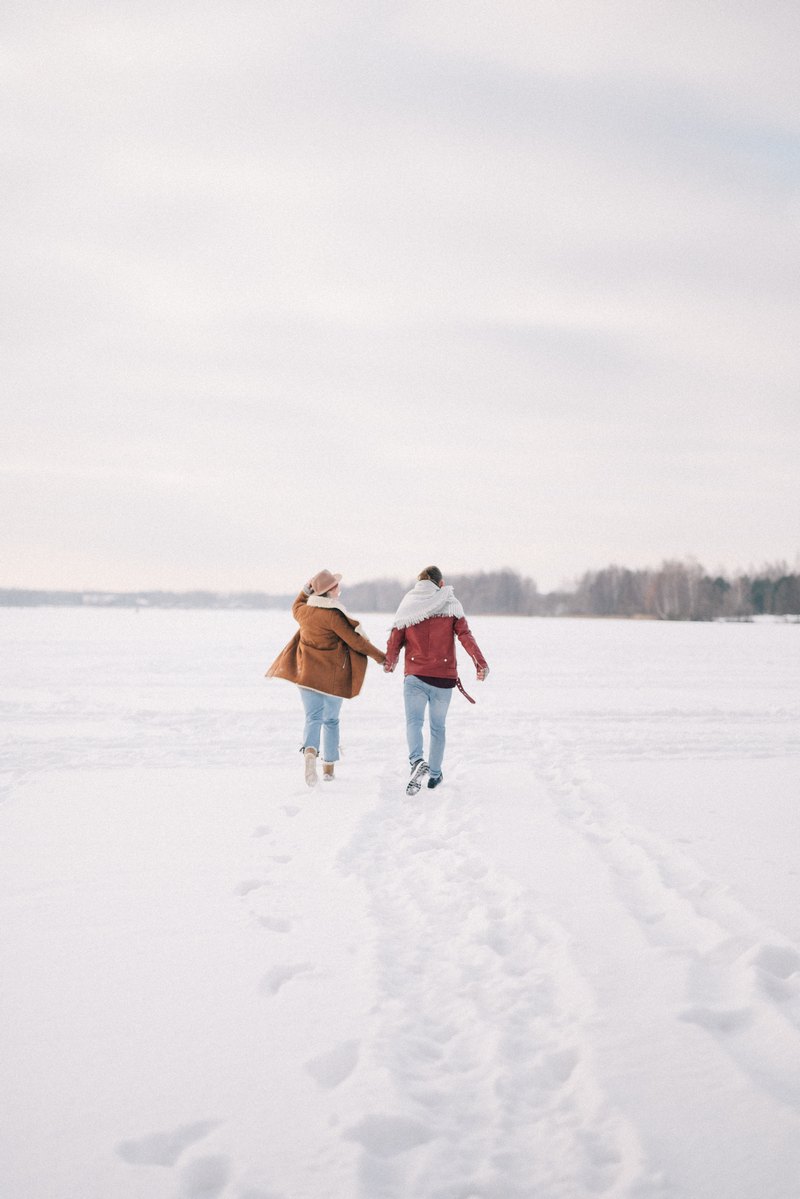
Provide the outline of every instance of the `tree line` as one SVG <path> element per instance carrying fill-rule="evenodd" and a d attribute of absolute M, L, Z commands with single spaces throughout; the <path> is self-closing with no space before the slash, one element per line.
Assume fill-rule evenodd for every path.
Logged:
<path fill-rule="evenodd" d="M 140 609 L 152 608 L 187 609 L 259 609 L 290 606 L 294 596 L 274 595 L 258 592 L 231 592 L 222 593 L 199 590 L 185 592 L 157 591 L 116 592 L 112 591 L 56 591 L 12 588 L 0 590 L 0 607 L 70 607 Z"/>
<path fill-rule="evenodd" d="M 694 561 L 664 561 L 659 567 L 633 570 L 615 565 L 584 573 L 573 588 L 540 593 L 534 581 L 510 569 L 474 574 L 445 575 L 468 613 L 501 615 L 613 617 L 701 621 L 718 619 L 745 620 L 764 615 L 777 616 L 800 615 L 800 573 L 790 571 L 785 563 L 772 564 L 742 575 L 710 574 Z M 354 611 L 393 611 L 411 583 L 383 579 L 347 587 L 346 602 Z"/>
<path fill-rule="evenodd" d="M 800 574 L 790 572 L 784 563 L 763 567 L 756 571 L 730 577 L 723 574 L 711 575 L 696 562 L 666 561 L 657 569 L 631 570 L 615 566 L 584 574 L 571 598 L 572 612 L 597 616 L 640 616 L 671 620 L 747 619 L 764 615 L 780 616 L 800 614 Z"/>
<path fill-rule="evenodd" d="M 704 621 L 717 619 L 746 620 L 759 616 L 800 616 L 800 574 L 779 562 L 741 575 L 709 574 L 695 561 L 664 561 L 659 567 L 634 570 L 614 565 L 585 573 L 572 588 L 540 593 L 534 581 L 510 569 L 468 574 L 445 575 L 469 614 L 485 615 L 614 617 Z M 171 592 L 64 592 L 0 589 L 0 606 L 65 606 L 141 608 L 212 608 L 257 609 L 290 607 L 293 596 L 261 593 Z M 348 586 L 343 600 L 351 612 L 392 612 L 413 582 L 382 578 Z"/>

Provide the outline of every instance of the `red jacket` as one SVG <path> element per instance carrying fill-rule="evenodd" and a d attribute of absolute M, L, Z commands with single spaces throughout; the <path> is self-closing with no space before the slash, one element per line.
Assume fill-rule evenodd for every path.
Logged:
<path fill-rule="evenodd" d="M 401 649 L 405 644 L 405 675 L 427 676 L 433 678 L 458 678 L 455 639 L 456 635 L 478 669 L 486 668 L 487 664 L 470 630 L 465 617 L 433 616 L 404 628 L 393 628 L 387 645 L 385 668 L 394 669 Z"/>

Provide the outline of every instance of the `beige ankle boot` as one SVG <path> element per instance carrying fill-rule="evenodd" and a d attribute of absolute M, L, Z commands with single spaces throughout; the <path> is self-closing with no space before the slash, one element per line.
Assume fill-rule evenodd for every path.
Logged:
<path fill-rule="evenodd" d="M 332 781 L 334 778 L 334 763 L 323 762 L 323 781 Z"/>
<path fill-rule="evenodd" d="M 317 750 L 312 747 L 306 747 L 304 751 L 305 775 L 305 780 L 308 786 L 312 787 L 316 785 L 318 781 L 317 770 Z"/>

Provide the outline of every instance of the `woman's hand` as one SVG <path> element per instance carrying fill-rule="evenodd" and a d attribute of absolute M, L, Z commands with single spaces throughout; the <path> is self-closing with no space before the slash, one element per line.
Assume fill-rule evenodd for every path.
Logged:
<path fill-rule="evenodd" d="M 485 680 L 489 672 L 489 667 L 485 666 L 477 669 L 477 679 L 481 682 Z"/>

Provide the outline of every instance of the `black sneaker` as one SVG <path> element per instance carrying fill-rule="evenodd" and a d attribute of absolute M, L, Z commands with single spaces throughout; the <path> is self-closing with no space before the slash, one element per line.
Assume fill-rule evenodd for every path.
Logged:
<path fill-rule="evenodd" d="M 443 781 L 443 774 L 439 774 L 438 776 L 431 775 L 428 779 L 427 785 L 428 789 L 434 789 L 440 785 Z"/>
<path fill-rule="evenodd" d="M 420 789 L 424 778 L 428 772 L 428 765 L 423 759 L 419 759 L 412 764 L 411 774 L 406 789 L 406 794 L 410 796 L 416 795 Z"/>

